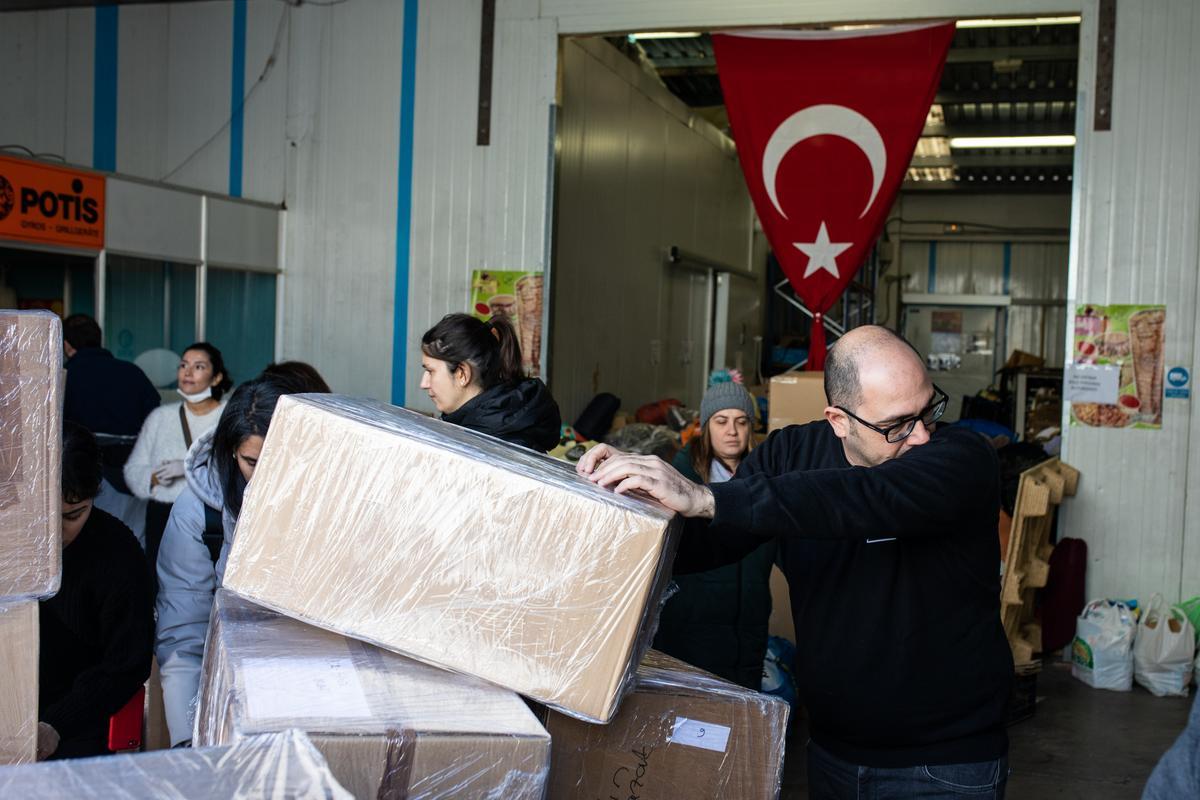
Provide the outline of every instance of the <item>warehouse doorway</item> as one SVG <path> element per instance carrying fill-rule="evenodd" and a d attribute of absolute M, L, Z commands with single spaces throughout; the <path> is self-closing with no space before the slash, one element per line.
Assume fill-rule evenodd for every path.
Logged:
<path fill-rule="evenodd" d="M 742 183 L 709 35 L 701 30 L 565 39 L 561 51 L 549 377 L 569 419 L 598 391 L 613 392 L 630 408 L 669 396 L 694 404 L 712 367 L 739 366 L 753 385 L 806 363 L 812 323 L 771 257 Z M 952 399 L 948 419 L 982 414 L 1023 438 L 1051 432 L 1061 407 L 1079 40 L 1079 16 L 1031 19 L 963 21 L 958 27 L 938 92 L 897 200 L 876 246 L 839 304 L 827 316 L 828 336 L 871 321 L 891 327 L 913 341 Z M 579 310 L 613 309 L 590 317 L 609 324 L 602 339 L 575 325 Z M 1032 378 L 1021 383 L 1001 371 L 1014 353 Z M 669 257 L 673 249 L 690 253 L 698 270 Z"/>

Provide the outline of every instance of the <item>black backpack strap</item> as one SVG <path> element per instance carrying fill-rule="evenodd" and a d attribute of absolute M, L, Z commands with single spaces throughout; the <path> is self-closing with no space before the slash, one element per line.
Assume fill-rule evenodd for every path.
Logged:
<path fill-rule="evenodd" d="M 204 503 L 205 515 L 205 526 L 202 534 L 202 538 L 209 552 L 212 563 L 216 564 L 219 558 L 224 539 L 222 517 L 221 512 Z"/>

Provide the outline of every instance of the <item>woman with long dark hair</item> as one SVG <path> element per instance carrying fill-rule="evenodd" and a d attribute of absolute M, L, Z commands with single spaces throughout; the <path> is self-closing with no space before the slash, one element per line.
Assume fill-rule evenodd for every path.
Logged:
<path fill-rule="evenodd" d="M 759 691 L 768 637 L 768 621 L 771 609 L 769 579 L 776 552 L 775 540 L 770 540 L 737 563 L 703 573 L 674 576 L 680 590 L 664 604 L 654 646 L 661 651 L 751 689 Z M 716 372 L 701 402 L 700 431 L 672 463 L 685 476 L 698 483 L 718 483 L 730 480 L 752 447 L 755 400 L 729 372 Z"/>
<path fill-rule="evenodd" d="M 523 377 L 520 347 L 516 332 L 506 318 L 500 317 L 484 322 L 465 314 L 449 314 L 422 336 L 422 378 L 420 387 L 426 391 L 444 421 L 479 431 L 518 445 L 545 452 L 558 445 L 562 418 L 557 405 L 541 380 Z"/>
<path fill-rule="evenodd" d="M 324 382 L 283 381 L 261 376 L 235 389 L 214 430 L 194 443 L 185 461 L 186 487 L 174 504 L 163 538 L 158 563 L 158 580 L 156 652 L 161 672 L 164 704 L 172 746 L 190 740 L 194 715 L 192 703 L 198 690 L 205 637 L 215 589 L 220 585 L 246 487 L 251 480 L 278 400 L 283 395 L 317 390 Z"/>
<path fill-rule="evenodd" d="M 233 381 L 225 366 L 220 350 L 206 342 L 197 342 L 185 348 L 177 369 L 177 391 L 183 401 L 158 407 L 146 418 L 136 443 L 123 469 L 126 483 L 135 496 L 149 501 L 146 512 L 145 549 L 152 577 L 156 572 L 157 555 L 172 505 L 185 488 L 184 459 L 193 442 L 215 427 L 224 407 L 223 397 L 233 388 Z"/>

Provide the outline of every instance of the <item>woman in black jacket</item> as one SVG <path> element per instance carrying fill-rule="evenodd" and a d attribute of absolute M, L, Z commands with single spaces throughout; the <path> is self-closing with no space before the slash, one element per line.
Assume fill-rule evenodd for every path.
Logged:
<path fill-rule="evenodd" d="M 523 377 L 520 347 L 516 332 L 506 319 L 497 317 L 486 323 L 466 314 L 449 314 L 423 335 L 422 342 L 422 378 L 420 387 L 425 390 L 445 421 L 478 431 L 518 445 L 545 452 L 556 446 L 560 438 L 561 418 L 557 405 L 541 380 Z"/>

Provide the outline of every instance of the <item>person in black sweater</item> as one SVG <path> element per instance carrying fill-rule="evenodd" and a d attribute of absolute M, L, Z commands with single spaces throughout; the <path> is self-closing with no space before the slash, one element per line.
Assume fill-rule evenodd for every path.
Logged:
<path fill-rule="evenodd" d="M 40 644 L 38 760 L 109 754 L 107 740 L 109 717 L 122 708 L 149 676 L 154 637 L 154 628 L 148 576 L 142 551 L 131 531 L 115 518 L 92 505 L 101 483 L 101 456 L 94 436 L 82 426 L 69 422 L 64 424 L 62 470 L 62 526 L 63 554 L 61 587 L 57 595 L 40 603 Z"/>
<path fill-rule="evenodd" d="M 823 421 L 778 430 L 748 456 L 732 481 L 705 487 L 688 481 L 659 459 L 625 454 L 600 445 L 580 460 L 579 471 L 601 485 L 648 494 L 688 518 L 675 571 L 688 572 L 732 561 L 767 538 L 777 538 L 790 591 L 798 638 L 797 680 L 810 717 L 809 770 L 810 798 L 893 797 L 1003 797 L 1008 771 L 1004 711 L 1014 667 L 999 615 L 998 461 L 990 445 L 975 432 L 952 426 L 935 429 L 948 398 L 931 383 L 920 358 L 907 342 L 884 328 L 869 325 L 849 332 L 832 348 L 824 374 L 828 406 Z"/>
<path fill-rule="evenodd" d="M 486 323 L 467 314 L 449 314 L 422 336 L 422 379 L 419 387 L 425 390 L 444 421 L 477 431 L 505 441 L 545 453 L 560 442 L 561 418 L 558 406 L 541 379 L 523 377 L 521 351 L 517 333 L 507 318 L 498 316 Z"/>

